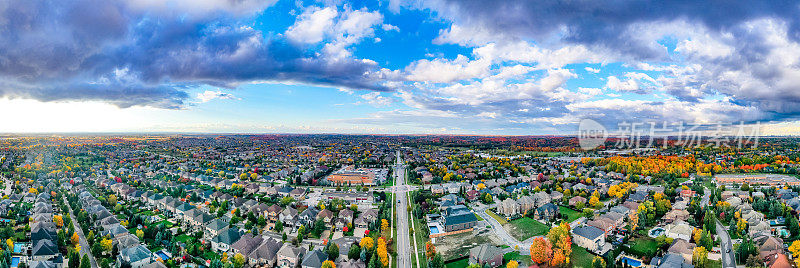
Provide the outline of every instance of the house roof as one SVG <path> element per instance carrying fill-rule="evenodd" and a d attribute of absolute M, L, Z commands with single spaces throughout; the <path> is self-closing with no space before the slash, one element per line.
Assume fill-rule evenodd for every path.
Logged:
<path fill-rule="evenodd" d="M 580 236 L 584 237 L 590 240 L 594 240 L 602 236 L 605 232 L 602 230 L 596 227 L 592 226 L 584 226 L 574 229 L 573 233 Z"/>
<path fill-rule="evenodd" d="M 492 259 L 499 255 L 503 255 L 503 250 L 498 247 L 486 244 L 483 244 L 470 249 L 470 256 L 479 260 L 487 260 Z"/>
<path fill-rule="evenodd" d="M 144 246 L 140 244 L 140 245 L 122 250 L 118 253 L 125 259 L 131 263 L 137 262 L 148 258 L 152 256 L 152 252 Z"/>
<path fill-rule="evenodd" d="M 305 255 L 301 264 L 301 266 L 306 267 L 321 267 L 323 262 L 327 260 L 328 256 L 327 254 L 318 249 L 312 251 Z"/>
<path fill-rule="evenodd" d="M 241 232 L 236 227 L 232 227 L 224 230 L 218 235 L 212 239 L 212 242 L 225 244 L 230 245 L 234 244 L 237 241 L 241 238 Z"/>

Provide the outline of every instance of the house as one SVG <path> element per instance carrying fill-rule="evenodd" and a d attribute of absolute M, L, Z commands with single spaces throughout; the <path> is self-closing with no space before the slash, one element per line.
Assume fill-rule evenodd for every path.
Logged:
<path fill-rule="evenodd" d="M 359 260 L 353 260 L 347 259 L 349 260 L 343 260 L 336 264 L 336 268 L 366 268 L 366 264 L 363 261 Z"/>
<path fill-rule="evenodd" d="M 344 209 L 339 212 L 338 218 L 342 219 L 346 222 L 349 223 L 353 221 L 354 216 L 354 212 L 348 209 Z"/>
<path fill-rule="evenodd" d="M 598 251 L 604 246 L 605 242 L 605 232 L 602 230 L 593 226 L 583 226 L 576 228 L 572 231 L 574 235 L 574 240 L 577 245 L 587 249 L 591 251 Z"/>
<path fill-rule="evenodd" d="M 559 207 L 552 203 L 548 203 L 536 209 L 534 216 L 534 218 L 538 219 L 539 220 L 546 220 L 551 221 L 559 216 Z"/>
<path fill-rule="evenodd" d="M 583 204 L 585 205 L 587 200 L 586 199 L 586 198 L 580 196 L 576 196 L 569 199 L 568 204 L 573 207 L 575 207 L 579 204 Z"/>
<path fill-rule="evenodd" d="M 674 239 L 672 245 L 668 248 L 667 252 L 680 255 L 684 257 L 684 262 L 691 263 L 693 251 L 696 246 L 694 244 L 682 239 Z"/>
<path fill-rule="evenodd" d="M 659 268 L 694 268 L 694 266 L 688 263 L 686 263 L 684 258 L 681 255 L 669 253 L 662 257 L 658 257 L 651 259 L 650 267 Z"/>
<path fill-rule="evenodd" d="M 207 223 L 204 228 L 204 237 L 208 238 L 212 238 L 217 236 L 221 233 L 220 232 L 227 228 L 229 224 L 219 219 L 215 218 Z"/>
<path fill-rule="evenodd" d="M 586 223 L 588 226 L 592 226 L 604 231 L 603 232 L 607 235 L 610 232 L 614 230 L 615 226 L 616 225 L 607 218 L 597 217 L 595 219 L 591 220 Z"/>
<path fill-rule="evenodd" d="M 298 218 L 298 214 L 296 209 L 291 207 L 286 207 L 279 215 L 279 220 L 285 225 L 283 226 L 288 226 L 292 227 L 296 223 Z"/>
<path fill-rule="evenodd" d="M 507 198 L 499 203 L 496 211 L 501 215 L 506 216 L 506 218 L 510 218 L 513 216 L 519 216 L 520 209 L 520 205 L 516 201 L 511 198 Z"/>
<path fill-rule="evenodd" d="M 124 266 L 121 264 L 125 263 L 129 264 L 131 268 L 141 268 L 155 261 L 157 257 L 148 249 L 144 245 L 140 245 L 126 249 L 121 250 L 117 256 L 117 260 L 116 265 L 118 268 Z"/>
<path fill-rule="evenodd" d="M 470 264 L 478 264 L 485 268 L 488 264 L 489 267 L 497 267 L 503 264 L 503 251 L 498 247 L 486 244 L 483 244 L 471 249 L 470 248 L 469 261 Z"/>
<path fill-rule="evenodd" d="M 785 254 L 777 254 L 772 258 L 768 259 L 766 263 L 769 268 L 792 268 L 792 266 L 787 257 Z"/>
<path fill-rule="evenodd" d="M 322 209 L 317 215 L 316 220 L 321 220 L 327 225 L 329 225 L 332 221 L 334 217 L 334 215 L 332 211 L 326 209 Z"/>
<path fill-rule="evenodd" d="M 298 219 L 298 224 L 295 225 L 298 226 L 302 225 L 307 227 L 311 227 L 315 222 L 320 211 L 317 209 L 313 207 L 309 207 L 299 214 Z"/>
<path fill-rule="evenodd" d="M 694 227 L 683 221 L 677 221 L 679 222 L 674 222 L 665 226 L 665 236 L 675 239 L 682 239 L 687 241 L 691 241 L 691 238 Z"/>
<path fill-rule="evenodd" d="M 37 240 L 31 252 L 31 260 L 40 261 L 44 261 L 52 259 L 60 255 L 57 245 L 52 240 L 48 239 L 40 239 L 42 240 Z"/>
<path fill-rule="evenodd" d="M 328 259 L 328 255 L 321 250 L 317 249 L 310 252 L 304 256 L 300 266 L 302 268 L 318 268 L 322 266 L 322 263 Z"/>
<path fill-rule="evenodd" d="M 253 266 L 257 266 L 272 267 L 276 264 L 277 260 L 277 253 L 283 244 L 278 240 L 270 238 L 265 238 L 259 246 L 254 249 L 249 255 L 247 255 L 249 264 Z"/>
<path fill-rule="evenodd" d="M 282 208 L 276 204 L 273 205 L 267 208 L 267 212 L 266 210 L 268 220 L 272 221 L 273 222 L 278 220 L 278 216 L 283 209 L 284 208 Z"/>
<path fill-rule="evenodd" d="M 249 233 L 242 236 L 239 240 L 234 243 L 231 247 L 235 253 L 239 253 L 243 255 L 243 256 L 247 256 L 251 254 L 264 240 L 261 236 L 254 236 Z"/>
<path fill-rule="evenodd" d="M 452 232 L 472 229 L 477 223 L 477 218 L 474 213 L 473 213 L 468 210 L 464 211 L 461 211 L 450 213 L 443 218 L 444 232 Z"/>
<path fill-rule="evenodd" d="M 679 210 L 673 209 L 665 214 L 662 219 L 666 223 L 671 223 L 677 221 L 685 221 L 689 219 L 690 215 L 687 211 L 683 210 Z"/>
<path fill-rule="evenodd" d="M 306 250 L 301 247 L 296 247 L 288 243 L 280 248 L 277 253 L 277 266 L 281 268 L 293 268 L 297 266 L 301 262 Z"/>
<path fill-rule="evenodd" d="M 535 199 L 528 196 L 524 196 L 520 198 L 519 198 L 517 202 L 519 203 L 519 210 L 520 214 L 524 215 L 528 214 L 528 212 L 533 210 L 534 209 L 535 209 L 537 203 Z M 547 200 L 549 200 L 549 194 Z"/>
<path fill-rule="evenodd" d="M 229 251 L 231 246 L 241 238 L 242 233 L 235 227 L 231 227 L 222 231 L 216 236 L 211 239 L 212 249 L 218 252 L 225 252 Z"/>

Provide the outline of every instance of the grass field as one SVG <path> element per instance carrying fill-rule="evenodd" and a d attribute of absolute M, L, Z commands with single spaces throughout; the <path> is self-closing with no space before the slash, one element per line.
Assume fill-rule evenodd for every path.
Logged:
<path fill-rule="evenodd" d="M 483 221 L 484 219 L 477 214 L 475 214 L 476 217 L 478 221 Z"/>
<path fill-rule="evenodd" d="M 486 213 L 492 217 L 493 218 L 497 220 L 500 224 L 504 224 L 508 223 L 504 218 L 496 214 L 490 210 L 486 210 Z"/>
<path fill-rule="evenodd" d="M 550 227 L 535 220 L 530 218 L 525 217 L 523 218 L 517 219 L 510 222 L 510 223 L 513 228 L 509 228 L 509 233 L 516 238 L 522 241 L 534 236 L 545 235 L 549 231 Z"/>
<path fill-rule="evenodd" d="M 192 241 L 196 238 L 183 234 L 176 237 L 176 240 L 180 242 L 187 243 L 188 241 Z"/>
<path fill-rule="evenodd" d="M 570 259 L 572 263 L 572 267 L 579 268 L 590 268 L 593 259 L 595 255 L 592 254 L 585 249 L 574 244 L 573 244 L 572 248 L 572 252 L 570 256 Z"/>
<path fill-rule="evenodd" d="M 570 208 L 563 206 L 559 206 L 559 210 L 562 215 L 567 215 L 568 219 L 567 218 L 567 222 L 571 222 L 581 217 L 581 212 L 579 212 Z"/>
<path fill-rule="evenodd" d="M 658 249 L 658 242 L 650 238 L 641 237 L 635 239 L 630 242 L 630 247 L 627 252 L 636 256 L 641 257 L 652 258 L 656 253 Z"/>

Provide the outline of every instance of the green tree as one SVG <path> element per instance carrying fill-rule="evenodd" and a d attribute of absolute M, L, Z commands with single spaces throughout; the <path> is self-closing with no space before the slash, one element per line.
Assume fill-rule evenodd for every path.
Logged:
<path fill-rule="evenodd" d="M 430 268 L 444 268 L 444 261 L 442 256 L 441 253 L 437 253 L 431 261 L 430 264 Z"/>
<path fill-rule="evenodd" d="M 88 257 L 85 253 L 81 259 L 80 268 L 89 268 L 91 267 L 89 258 Z"/>
<path fill-rule="evenodd" d="M 336 259 L 340 254 L 339 248 L 337 244 L 332 242 L 329 242 L 329 244 L 327 247 L 326 252 L 328 256 L 328 259 L 332 261 Z"/>
<path fill-rule="evenodd" d="M 348 258 L 352 260 L 356 260 L 359 259 L 361 250 L 359 246 L 357 244 L 353 244 L 349 250 L 348 253 Z"/>

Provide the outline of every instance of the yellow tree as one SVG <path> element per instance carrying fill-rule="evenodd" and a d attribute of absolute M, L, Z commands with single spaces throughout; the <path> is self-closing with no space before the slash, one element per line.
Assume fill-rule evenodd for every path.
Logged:
<path fill-rule="evenodd" d="M 514 260 L 512 260 L 507 263 L 506 268 L 518 268 L 519 266 L 518 262 Z"/>
<path fill-rule="evenodd" d="M 389 235 L 389 230 L 390 232 L 389 225 L 389 224 L 387 220 L 385 219 L 381 219 L 381 230 L 383 235 L 385 236 Z"/>
<path fill-rule="evenodd" d="M 144 235 L 144 233 L 141 229 L 137 229 L 135 233 L 136 233 L 136 235 L 140 240 L 143 239 Z"/>
<path fill-rule="evenodd" d="M 800 240 L 795 240 L 790 246 L 788 249 L 791 253 L 794 258 L 796 258 L 800 257 Z"/>
<path fill-rule="evenodd" d="M 705 268 L 707 265 L 708 254 L 707 250 L 703 247 L 696 247 L 693 252 L 692 259 L 692 264 L 696 267 L 701 268 Z"/>
<path fill-rule="evenodd" d="M 362 238 L 359 244 L 361 248 L 366 248 L 364 249 L 370 250 L 373 248 L 374 244 L 374 240 L 370 237 L 365 237 L 363 238 Z"/>
<path fill-rule="evenodd" d="M 7 244 L 9 249 L 13 249 L 14 247 L 14 243 L 9 237 L 6 241 Z"/>
<path fill-rule="evenodd" d="M 100 242 L 100 244 L 104 252 L 111 252 L 113 248 L 113 244 L 112 240 L 109 239 L 104 237 Z"/>
<path fill-rule="evenodd" d="M 54 215 L 53 217 L 53 221 L 56 225 L 56 226 L 60 228 L 63 227 L 64 223 L 63 218 L 61 215 Z"/>
<path fill-rule="evenodd" d="M 117 203 L 117 198 L 116 196 L 112 194 L 113 195 L 109 195 L 108 200 L 109 203 L 112 204 L 112 205 Z"/>
<path fill-rule="evenodd" d="M 387 251 L 385 239 L 379 237 L 376 251 L 383 267 L 388 267 L 389 263 L 388 256 L 388 251 Z"/>
<path fill-rule="evenodd" d="M 329 260 L 327 260 L 323 262 L 321 268 L 336 268 L 336 266 L 334 262 Z"/>

